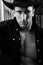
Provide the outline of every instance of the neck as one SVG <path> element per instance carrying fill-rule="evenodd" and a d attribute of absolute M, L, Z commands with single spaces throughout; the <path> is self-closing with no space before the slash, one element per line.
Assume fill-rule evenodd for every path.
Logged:
<path fill-rule="evenodd" d="M 35 29 L 31 27 L 31 29 L 25 29 L 27 28 L 21 30 L 23 31 L 20 32 L 28 33 L 26 32 L 33 33 L 35 32 Z"/>

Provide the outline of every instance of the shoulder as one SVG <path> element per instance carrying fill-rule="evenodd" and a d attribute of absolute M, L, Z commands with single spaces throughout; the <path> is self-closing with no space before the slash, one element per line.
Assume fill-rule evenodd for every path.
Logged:
<path fill-rule="evenodd" d="M 12 22 L 14 20 L 4 20 L 6 21 L 1 21 L 0 23 L 0 27 L 5 26 L 7 24 Z"/>
<path fill-rule="evenodd" d="M 9 27 L 11 27 L 13 23 L 13 19 L 9 20 L 1 21 L 0 24 L 0 28 L 4 28 L 2 29 Z M 15 20 L 14 19 L 14 21 L 15 21 Z"/>
<path fill-rule="evenodd" d="M 39 36 L 43 36 L 43 28 L 42 28 L 38 26 L 36 26 L 36 35 Z"/>
<path fill-rule="evenodd" d="M 43 28 L 42 28 L 39 26 L 37 24 L 35 28 L 37 32 L 39 32 L 43 31 Z"/>
<path fill-rule="evenodd" d="M 8 25 L 6 24 L 11 24 L 13 20 L 13 19 L 9 20 L 2 21 L 3 26 Z"/>

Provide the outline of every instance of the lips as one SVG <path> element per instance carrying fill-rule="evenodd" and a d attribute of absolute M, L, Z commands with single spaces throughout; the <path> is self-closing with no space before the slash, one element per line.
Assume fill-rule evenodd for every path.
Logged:
<path fill-rule="evenodd" d="M 30 26 L 30 23 L 29 22 L 24 20 L 24 21 L 20 23 L 21 28 L 22 27 L 26 27 L 26 28 Z"/>

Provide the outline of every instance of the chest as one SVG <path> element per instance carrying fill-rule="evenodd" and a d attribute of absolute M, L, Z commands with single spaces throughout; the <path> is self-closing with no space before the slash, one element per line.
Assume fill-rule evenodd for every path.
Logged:
<path fill-rule="evenodd" d="M 21 37 L 21 42 L 24 54 L 27 56 L 28 56 L 36 58 L 36 48 L 35 37 L 35 33 L 31 33 L 27 32 L 28 33 L 20 33 Z"/>
<path fill-rule="evenodd" d="M 20 32 L 21 41 L 26 41 L 24 42 L 34 44 L 35 42 L 35 33 L 31 33 L 27 32 L 27 33 Z"/>

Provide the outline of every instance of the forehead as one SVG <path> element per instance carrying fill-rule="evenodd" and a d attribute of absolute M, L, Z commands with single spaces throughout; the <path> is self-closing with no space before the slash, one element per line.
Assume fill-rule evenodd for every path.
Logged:
<path fill-rule="evenodd" d="M 27 10 L 32 11 L 33 10 L 33 6 L 30 6 L 26 8 L 20 7 L 15 7 L 15 11 L 20 11 L 18 10 L 22 11 Z"/>

